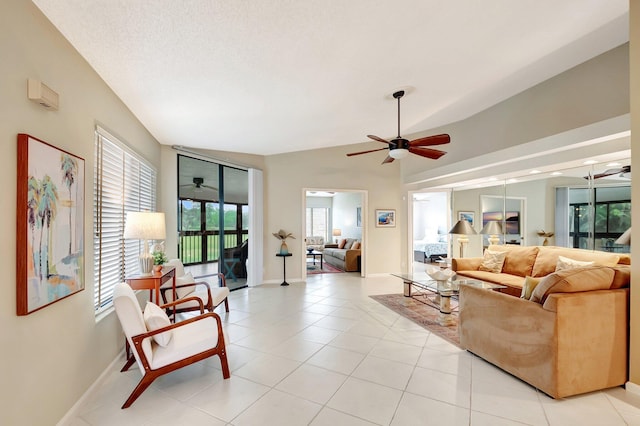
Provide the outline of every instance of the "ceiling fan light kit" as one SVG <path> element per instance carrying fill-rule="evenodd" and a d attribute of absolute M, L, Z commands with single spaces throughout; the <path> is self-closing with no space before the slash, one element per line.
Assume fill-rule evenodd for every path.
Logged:
<path fill-rule="evenodd" d="M 410 141 L 404 138 L 400 134 L 400 100 L 405 94 L 405 90 L 400 90 L 393 93 L 392 97 L 398 100 L 398 136 L 390 141 L 384 139 L 374 135 L 367 135 L 370 139 L 387 144 L 387 147 L 353 153 L 348 153 L 347 156 L 352 156 L 385 150 L 389 150 L 388 155 L 382 163 L 383 164 L 392 162 L 396 159 L 402 159 L 407 157 L 409 152 L 426 158 L 437 159 L 447 152 L 425 147 L 429 146 L 446 144 L 450 142 L 450 138 L 448 134 L 443 134 L 425 137 Z"/>

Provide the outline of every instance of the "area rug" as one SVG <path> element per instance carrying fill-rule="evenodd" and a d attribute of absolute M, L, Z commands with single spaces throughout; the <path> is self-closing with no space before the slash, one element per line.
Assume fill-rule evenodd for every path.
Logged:
<path fill-rule="evenodd" d="M 311 263 L 307 263 L 307 273 L 308 275 L 312 274 L 333 273 L 342 273 L 345 272 L 325 262 L 323 262 L 323 267 L 321 270 L 319 267 L 319 262 L 317 262 L 315 266 Z"/>
<path fill-rule="evenodd" d="M 406 297 L 401 294 L 387 294 L 385 295 L 372 295 L 370 297 L 400 315 L 412 321 L 433 333 L 453 344 L 460 347 L 457 324 L 457 321 L 454 325 L 448 326 L 441 326 L 438 322 L 438 309 L 425 304 L 411 297 Z"/>

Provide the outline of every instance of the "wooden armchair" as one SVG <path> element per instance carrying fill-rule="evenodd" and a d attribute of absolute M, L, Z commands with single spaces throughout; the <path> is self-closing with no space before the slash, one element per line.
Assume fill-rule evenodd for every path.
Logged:
<path fill-rule="evenodd" d="M 167 264 L 175 267 L 176 281 L 176 300 L 179 301 L 183 299 L 196 297 L 202 300 L 205 309 L 211 312 L 224 301 L 226 312 L 229 312 L 228 300 L 228 296 L 230 292 L 226 284 L 226 279 L 224 274 L 220 273 L 215 274 L 219 283 L 218 287 L 212 287 L 206 282 L 196 282 L 191 273 L 185 273 L 184 267 L 182 263 L 179 259 L 170 259 Z M 200 309 L 200 305 L 194 300 L 189 300 L 176 307 L 176 313 L 192 311 L 196 311 Z M 160 288 L 162 299 L 165 304 L 173 302 L 173 288 L 171 283 L 167 283 Z"/>
<path fill-rule="evenodd" d="M 143 315 L 138 301 L 131 287 L 125 283 L 115 285 L 114 294 L 114 306 L 129 345 L 143 377 L 121 408 L 128 408 L 149 387 L 156 378 L 183 367 L 215 355 L 219 355 L 224 379 L 228 379 L 230 375 L 227 359 L 221 319 L 215 312 L 204 313 L 202 301 L 197 298 L 189 298 L 159 307 L 148 301 Z M 176 323 L 172 324 L 163 309 L 187 301 L 194 301 L 200 305 L 201 315 Z M 127 362 L 122 371 L 126 371 L 134 362 Z"/>

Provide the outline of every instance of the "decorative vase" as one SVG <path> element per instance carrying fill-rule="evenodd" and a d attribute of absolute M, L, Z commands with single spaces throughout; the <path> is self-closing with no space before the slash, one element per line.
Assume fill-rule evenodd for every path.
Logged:
<path fill-rule="evenodd" d="M 155 272 L 160 272 L 162 270 L 163 266 L 164 265 L 154 265 L 153 270 Z"/>
<path fill-rule="evenodd" d="M 288 247 L 286 244 L 285 240 L 282 240 L 280 249 L 280 253 L 281 255 L 285 255 L 289 253 L 288 248 Z"/>

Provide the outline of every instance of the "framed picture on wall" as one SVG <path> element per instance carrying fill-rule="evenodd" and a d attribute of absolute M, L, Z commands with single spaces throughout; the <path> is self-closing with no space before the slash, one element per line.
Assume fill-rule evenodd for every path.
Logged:
<path fill-rule="evenodd" d="M 84 187 L 85 179 L 84 159 L 67 152 L 29 135 L 19 133 L 17 156 L 17 269 L 16 273 L 17 291 L 17 315 L 27 315 L 85 289 L 84 264 Z"/>
<path fill-rule="evenodd" d="M 356 227 L 362 227 L 362 221 L 361 217 L 362 217 L 361 207 L 357 207 L 356 210 Z"/>
<path fill-rule="evenodd" d="M 376 218 L 376 227 L 396 227 L 396 220 L 395 218 L 396 214 L 395 210 L 380 210 L 375 210 Z"/>
<path fill-rule="evenodd" d="M 467 211 L 459 211 L 458 214 L 458 220 L 465 220 L 470 223 L 472 227 L 475 225 L 475 212 Z"/>

